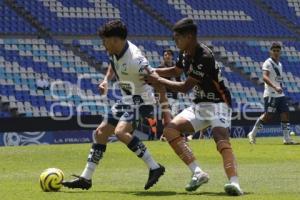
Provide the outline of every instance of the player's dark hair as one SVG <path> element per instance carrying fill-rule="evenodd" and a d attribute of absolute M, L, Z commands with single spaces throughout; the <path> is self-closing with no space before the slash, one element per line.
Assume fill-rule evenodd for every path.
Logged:
<path fill-rule="evenodd" d="M 104 26 L 103 25 L 99 31 L 99 35 L 101 38 L 106 37 L 118 37 L 125 40 L 127 37 L 127 28 L 125 24 L 120 20 L 114 20 L 107 22 Z"/>
<path fill-rule="evenodd" d="M 276 42 L 272 43 L 272 44 L 270 48 L 270 50 L 276 49 L 280 49 L 281 51 L 281 44 L 277 42 Z"/>
<path fill-rule="evenodd" d="M 174 52 L 170 49 L 164 49 L 163 51 L 163 55 L 167 52 L 171 54 L 173 56 L 174 56 Z"/>
<path fill-rule="evenodd" d="M 181 34 L 185 34 L 190 33 L 194 35 L 197 35 L 197 26 L 192 19 L 188 18 L 184 18 L 176 22 L 174 26 L 173 27 L 173 31 L 178 33 Z"/>

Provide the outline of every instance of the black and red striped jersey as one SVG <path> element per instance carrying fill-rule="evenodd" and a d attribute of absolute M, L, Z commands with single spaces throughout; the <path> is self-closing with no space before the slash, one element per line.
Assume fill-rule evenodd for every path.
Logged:
<path fill-rule="evenodd" d="M 188 55 L 184 52 L 180 52 L 179 56 L 176 63 L 176 66 L 183 69 L 184 71 L 188 71 L 188 76 L 198 80 L 200 82 L 193 88 L 195 98 L 194 101 L 195 103 L 204 102 L 212 102 L 217 103 L 224 102 L 231 106 L 231 95 L 228 89 L 225 85 L 221 75 L 221 70 L 219 66 L 216 62 L 214 56 L 212 52 L 208 47 L 203 44 L 198 44 L 196 51 L 193 57 Z"/>

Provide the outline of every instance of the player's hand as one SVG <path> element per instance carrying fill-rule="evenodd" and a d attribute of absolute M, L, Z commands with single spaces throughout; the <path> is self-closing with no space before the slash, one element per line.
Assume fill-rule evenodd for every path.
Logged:
<path fill-rule="evenodd" d="M 145 78 L 143 78 L 145 82 L 151 85 L 156 88 L 160 87 L 159 86 L 159 82 L 158 79 L 160 78 L 158 74 L 154 71 L 151 72 L 151 73 L 145 76 L 143 77 Z"/>
<path fill-rule="evenodd" d="M 282 88 L 280 87 L 275 87 L 275 91 L 280 94 L 283 92 Z"/>
<path fill-rule="evenodd" d="M 108 82 L 105 80 L 101 82 L 98 87 L 101 95 L 106 94 L 108 89 Z"/>

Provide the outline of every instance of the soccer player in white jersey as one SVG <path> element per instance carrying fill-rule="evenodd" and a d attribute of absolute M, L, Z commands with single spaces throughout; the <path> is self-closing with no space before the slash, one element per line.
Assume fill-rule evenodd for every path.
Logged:
<path fill-rule="evenodd" d="M 104 45 L 111 58 L 111 64 L 103 81 L 99 86 L 100 92 L 104 95 L 107 91 L 109 81 L 116 77 L 122 92 L 122 104 L 114 105 L 112 109 L 112 114 L 107 115 L 107 120 L 103 120 L 94 133 L 95 142 L 91 147 L 86 166 L 81 175 L 70 181 L 65 181 L 62 183 L 65 187 L 74 188 L 89 189 L 92 185 L 92 176 L 99 162 L 102 158 L 105 151 L 108 139 L 112 134 L 116 134 L 117 138 L 126 145 L 133 152 L 146 163 L 149 169 L 149 176 L 144 188 L 146 190 L 153 186 L 164 173 L 165 169 L 162 165 L 158 164 L 152 157 L 143 142 L 137 137 L 132 135 L 135 127 L 134 122 L 138 114 L 141 117 L 153 117 L 153 106 L 155 102 L 155 98 L 153 92 L 152 87 L 144 84 L 144 81 L 140 80 L 140 76 L 146 72 L 145 69 L 149 70 L 148 61 L 142 54 L 139 48 L 127 40 L 127 29 L 123 22 L 119 20 L 113 20 L 105 24 L 99 32 L 100 36 L 103 40 Z"/>
<path fill-rule="evenodd" d="M 283 143 L 289 145 L 294 144 L 298 144 L 292 140 L 290 136 L 289 110 L 288 105 L 282 86 L 282 65 L 280 61 L 281 47 L 280 43 L 272 43 L 270 50 L 270 57 L 264 63 L 262 67 L 263 72 L 264 88 L 264 95 L 263 93 L 265 111 L 257 120 L 253 128 L 248 135 L 249 141 L 252 145 L 256 143 L 256 135 L 259 130 L 263 127 L 263 124 L 267 123 L 271 118 L 274 113 L 279 113 L 281 118 L 281 125 L 283 133 Z"/>

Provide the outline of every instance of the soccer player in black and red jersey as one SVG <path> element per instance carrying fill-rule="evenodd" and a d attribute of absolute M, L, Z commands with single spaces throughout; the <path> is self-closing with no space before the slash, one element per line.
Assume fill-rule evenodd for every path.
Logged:
<path fill-rule="evenodd" d="M 230 182 L 223 187 L 228 195 L 242 195 L 243 191 L 240 187 L 237 174 L 237 167 L 236 162 L 229 139 L 229 129 L 231 125 L 231 96 L 229 91 L 222 80 L 220 69 L 215 60 L 212 51 L 206 46 L 197 42 L 197 28 L 192 19 L 184 18 L 176 23 L 173 28 L 173 36 L 177 46 L 181 50 L 175 67 L 170 68 L 158 69 L 145 77 L 145 81 L 157 87 L 165 86 L 166 88 L 171 90 L 185 93 L 193 89 L 195 98 L 192 105 L 184 110 L 172 119 L 164 128 L 164 135 L 172 148 L 184 163 L 188 166 L 192 173 L 192 179 L 186 187 L 186 191 L 194 191 L 203 184 L 208 182 L 209 178 L 208 174 L 202 170 L 191 150 L 182 136 L 183 132 L 195 132 L 206 128 L 210 126 L 218 150 L 222 156 L 225 172 Z M 161 77 L 176 77 L 188 69 L 188 78 L 183 82 L 172 81 Z"/>

